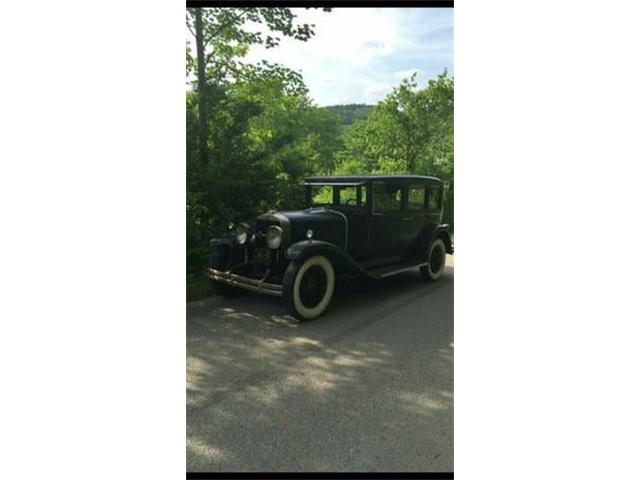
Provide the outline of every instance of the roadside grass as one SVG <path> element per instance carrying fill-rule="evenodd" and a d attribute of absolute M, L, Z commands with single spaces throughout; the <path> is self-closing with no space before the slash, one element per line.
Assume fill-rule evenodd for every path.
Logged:
<path fill-rule="evenodd" d="M 189 302 L 204 299 L 213 295 L 214 295 L 214 291 L 213 282 L 204 273 L 196 274 L 187 277 L 187 287 L 186 291 L 187 297 L 187 302 Z"/>

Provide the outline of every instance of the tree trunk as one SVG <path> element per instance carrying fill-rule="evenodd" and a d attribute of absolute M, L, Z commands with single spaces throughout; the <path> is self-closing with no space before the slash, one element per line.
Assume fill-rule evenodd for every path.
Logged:
<path fill-rule="evenodd" d="M 204 36 L 202 14 L 201 8 L 195 8 L 195 26 L 196 42 L 197 64 L 198 109 L 199 119 L 198 131 L 200 164 L 205 165 L 208 161 L 208 113 L 206 79 L 204 48 Z"/>

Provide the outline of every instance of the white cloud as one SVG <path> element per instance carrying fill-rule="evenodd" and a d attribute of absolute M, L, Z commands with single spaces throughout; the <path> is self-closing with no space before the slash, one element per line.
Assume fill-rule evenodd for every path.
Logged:
<path fill-rule="evenodd" d="M 362 68 L 368 66 L 375 58 L 391 55 L 400 41 L 399 22 L 399 12 L 393 9 L 337 8 L 328 13 L 317 10 L 294 9 L 300 23 L 315 23 L 315 35 L 305 43 L 288 38 L 282 38 L 280 46 L 273 49 L 267 49 L 262 46 L 253 46 L 247 59 L 254 60 L 265 58 L 269 60 L 284 63 L 294 69 L 314 68 L 322 63 L 333 62 Z"/>
<path fill-rule="evenodd" d="M 370 82 L 363 90 L 365 97 L 368 102 L 375 101 L 385 96 L 392 91 L 393 85 L 383 83 L 375 82 Z"/>
<path fill-rule="evenodd" d="M 300 71 L 314 101 L 320 105 L 343 103 L 375 103 L 385 96 L 401 79 L 418 70 L 421 80 L 431 77 L 447 68 L 452 72 L 452 14 L 445 9 L 344 8 L 338 7 L 328 13 L 318 9 L 294 8 L 298 23 L 315 23 L 315 35 L 305 42 L 282 37 L 279 47 L 268 49 L 258 45 L 252 47 L 245 61 L 254 62 L 263 59 L 282 64 L 294 70 Z"/>

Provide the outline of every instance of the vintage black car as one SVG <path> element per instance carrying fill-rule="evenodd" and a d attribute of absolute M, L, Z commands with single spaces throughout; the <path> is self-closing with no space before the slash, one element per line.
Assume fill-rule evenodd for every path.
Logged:
<path fill-rule="evenodd" d="M 307 209 L 291 211 L 270 211 L 258 217 L 255 223 L 230 224 L 228 236 L 210 240 L 213 250 L 208 272 L 220 293 L 226 296 L 235 296 L 241 289 L 282 297 L 289 312 L 300 319 L 311 319 L 319 316 L 327 309 L 334 291 L 336 274 L 347 273 L 378 279 L 418 267 L 424 280 L 435 281 L 444 273 L 446 253 L 454 253 L 448 224 L 442 224 L 443 200 L 443 182 L 435 177 L 421 176 L 352 176 L 311 177 L 304 182 Z"/>

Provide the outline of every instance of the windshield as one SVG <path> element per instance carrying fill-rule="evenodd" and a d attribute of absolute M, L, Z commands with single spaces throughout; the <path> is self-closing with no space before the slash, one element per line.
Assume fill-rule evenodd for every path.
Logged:
<path fill-rule="evenodd" d="M 308 186 L 310 190 L 310 206 L 348 206 L 365 208 L 366 204 L 367 190 L 365 185 L 354 186 L 318 185 Z"/>

